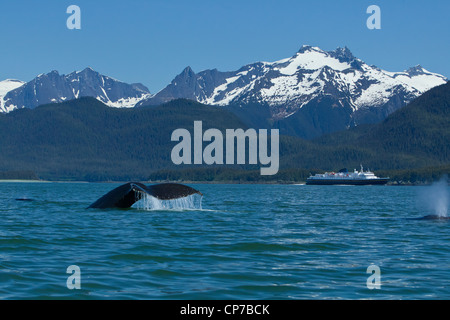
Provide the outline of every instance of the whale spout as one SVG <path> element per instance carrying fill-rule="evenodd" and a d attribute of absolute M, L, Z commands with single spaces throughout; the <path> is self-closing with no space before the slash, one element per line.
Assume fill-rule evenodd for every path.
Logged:
<path fill-rule="evenodd" d="M 168 200 L 180 198 L 195 194 L 203 195 L 200 191 L 185 185 L 174 183 L 166 183 L 147 186 L 138 182 L 129 182 L 110 191 L 89 206 L 88 208 L 98 208 L 102 209 L 109 208 L 128 208 L 141 199 L 144 193 L 161 200 Z"/>

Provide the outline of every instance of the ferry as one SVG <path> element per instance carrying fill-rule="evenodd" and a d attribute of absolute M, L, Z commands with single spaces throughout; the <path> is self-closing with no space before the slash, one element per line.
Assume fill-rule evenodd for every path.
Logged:
<path fill-rule="evenodd" d="M 306 185 L 382 185 L 386 184 L 389 180 L 389 178 L 381 178 L 377 177 L 374 173 L 369 170 L 365 172 L 361 164 L 361 171 L 358 172 L 355 168 L 351 173 L 346 169 L 341 169 L 338 173 L 332 172 L 327 172 L 323 174 L 318 174 L 309 177 L 306 181 Z"/>

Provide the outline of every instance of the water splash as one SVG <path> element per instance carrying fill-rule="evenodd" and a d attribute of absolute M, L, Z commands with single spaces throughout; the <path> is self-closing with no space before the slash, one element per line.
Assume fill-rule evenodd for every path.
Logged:
<path fill-rule="evenodd" d="M 420 195 L 419 200 L 421 205 L 424 206 L 427 211 L 431 211 L 435 215 L 439 217 L 448 217 L 448 212 L 450 200 L 450 197 L 448 189 L 448 177 L 444 175 L 439 181 L 434 183 L 429 187 Z"/>
<path fill-rule="evenodd" d="M 169 200 L 160 200 L 154 197 L 144 193 L 139 194 L 139 200 L 132 206 L 140 210 L 144 210 L 148 211 L 155 210 L 173 210 L 177 211 L 190 210 L 202 210 L 202 196 L 196 194 L 181 198 Z"/>

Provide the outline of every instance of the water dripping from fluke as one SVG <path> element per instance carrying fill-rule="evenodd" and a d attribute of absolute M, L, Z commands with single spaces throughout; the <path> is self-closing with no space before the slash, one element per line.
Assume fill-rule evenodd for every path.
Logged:
<path fill-rule="evenodd" d="M 181 211 L 198 210 L 202 210 L 202 202 L 203 196 L 201 195 L 195 194 L 180 198 L 173 199 L 167 200 L 161 200 L 154 197 L 145 193 L 141 193 L 138 200 L 133 206 L 133 207 L 139 210 L 150 211 Z"/>

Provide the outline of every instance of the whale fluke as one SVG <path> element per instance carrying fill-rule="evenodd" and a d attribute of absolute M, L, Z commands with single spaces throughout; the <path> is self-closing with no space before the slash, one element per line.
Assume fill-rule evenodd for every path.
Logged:
<path fill-rule="evenodd" d="M 204 195 L 201 192 L 188 186 L 180 184 L 172 183 L 164 183 L 162 184 L 151 185 L 146 187 L 147 193 L 161 200 L 167 200 L 185 197 L 194 194 Z"/>
<path fill-rule="evenodd" d="M 142 198 L 142 193 L 147 194 L 161 200 L 168 200 L 185 197 L 194 194 L 203 195 L 200 191 L 185 185 L 173 183 L 166 183 L 147 186 L 138 182 L 129 182 L 112 190 L 90 205 L 88 208 L 98 208 L 102 209 L 109 208 L 129 208 L 136 202 Z"/>

